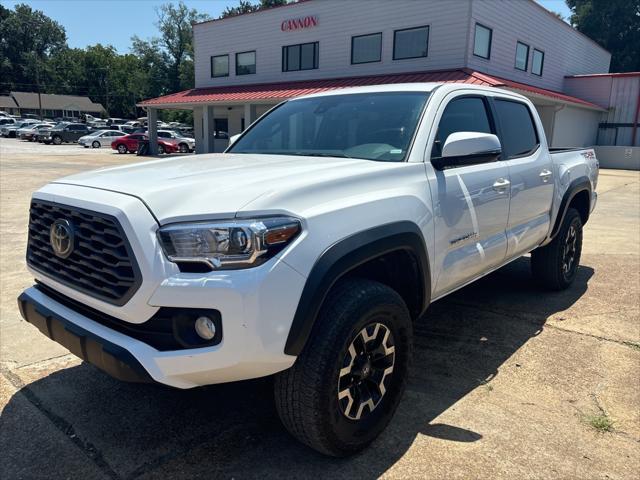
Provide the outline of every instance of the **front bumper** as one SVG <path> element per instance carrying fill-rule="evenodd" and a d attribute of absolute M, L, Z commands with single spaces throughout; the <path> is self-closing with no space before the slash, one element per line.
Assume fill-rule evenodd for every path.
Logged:
<path fill-rule="evenodd" d="M 63 312 L 54 310 L 46 306 L 40 292 L 34 289 L 28 289 L 19 296 L 18 301 L 19 310 L 24 319 L 35 326 L 45 335 L 63 346 L 80 358 L 94 365 L 115 378 L 123 381 L 147 383 L 153 381 L 148 373 L 129 351 L 99 335 L 78 325 L 67 319 Z"/>

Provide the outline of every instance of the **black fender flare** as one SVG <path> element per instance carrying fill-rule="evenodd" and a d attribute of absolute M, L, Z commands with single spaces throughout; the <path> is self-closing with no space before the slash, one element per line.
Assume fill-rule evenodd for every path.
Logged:
<path fill-rule="evenodd" d="M 561 226 L 569 206 L 574 197 L 579 193 L 583 191 L 587 191 L 589 195 L 589 207 L 587 210 L 587 220 L 590 213 L 590 206 L 592 194 L 592 189 L 590 180 L 585 176 L 581 176 L 571 182 L 563 196 L 553 228 L 550 237 L 551 241 L 556 236 Z"/>
<path fill-rule="evenodd" d="M 317 316 L 327 294 L 337 280 L 355 268 L 379 256 L 398 250 L 406 250 L 416 256 L 422 285 L 416 287 L 423 289 L 422 313 L 429 306 L 431 294 L 431 282 L 429 262 L 425 243 L 421 230 L 415 223 L 408 221 L 401 221 L 383 225 L 353 234 L 333 244 L 322 253 L 315 263 L 307 279 L 300 298 L 286 342 L 284 352 L 289 355 L 297 356 L 301 353 L 311 333 Z"/>

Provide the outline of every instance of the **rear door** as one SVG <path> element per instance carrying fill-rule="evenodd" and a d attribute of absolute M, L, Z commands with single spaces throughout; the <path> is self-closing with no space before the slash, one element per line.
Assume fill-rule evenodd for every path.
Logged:
<path fill-rule="evenodd" d="M 511 199 L 507 229 L 507 239 L 508 243 L 507 258 L 526 253 L 537 246 L 547 235 L 550 225 L 550 214 L 554 191 L 553 164 L 545 142 L 542 127 L 529 104 L 510 98 L 497 96 L 492 99 L 502 147 L 502 157 L 508 166 L 511 183 Z"/>
<path fill-rule="evenodd" d="M 507 165 L 501 161 L 449 168 L 441 171 L 435 169 L 435 178 L 430 178 L 435 214 L 435 245 L 436 267 L 438 271 L 434 297 L 439 296 L 471 280 L 487 270 L 499 265 L 506 258 L 506 230 L 509 208 L 509 179 Z M 473 94 L 457 93 L 447 97 L 436 114 L 437 132 L 431 151 L 431 158 L 438 157 L 444 143 L 449 135 L 456 132 L 468 132 L 497 133 L 489 101 L 485 96 L 474 92 Z"/>

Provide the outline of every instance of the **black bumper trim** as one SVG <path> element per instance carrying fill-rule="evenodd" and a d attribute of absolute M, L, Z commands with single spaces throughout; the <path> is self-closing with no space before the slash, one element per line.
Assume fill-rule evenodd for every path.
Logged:
<path fill-rule="evenodd" d="M 75 324 L 51 310 L 35 299 L 27 292 L 23 292 L 18 299 L 18 304 L 22 317 L 41 331 L 44 335 L 58 343 L 83 360 L 97 367 L 116 379 L 127 382 L 150 383 L 154 381 L 137 359 L 127 350 Z"/>

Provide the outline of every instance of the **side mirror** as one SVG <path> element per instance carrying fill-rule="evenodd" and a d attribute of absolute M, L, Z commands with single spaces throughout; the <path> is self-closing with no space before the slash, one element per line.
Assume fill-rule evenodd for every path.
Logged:
<path fill-rule="evenodd" d="M 230 137 L 229 138 L 229 143 L 228 145 L 229 147 L 235 143 L 240 136 L 242 134 L 237 134 Z"/>
<path fill-rule="evenodd" d="M 458 167 L 497 161 L 501 153 L 501 146 L 500 141 L 496 135 L 477 132 L 456 132 L 449 135 L 442 148 L 442 153 L 441 157 L 431 159 L 432 163 L 436 169 L 441 170 Z"/>

